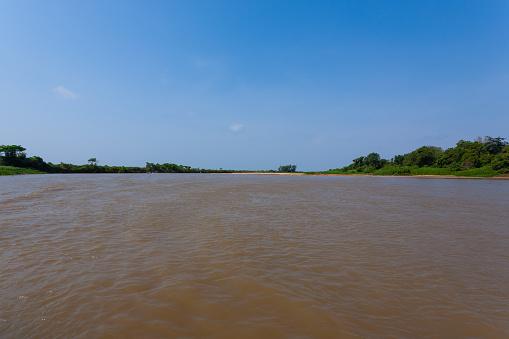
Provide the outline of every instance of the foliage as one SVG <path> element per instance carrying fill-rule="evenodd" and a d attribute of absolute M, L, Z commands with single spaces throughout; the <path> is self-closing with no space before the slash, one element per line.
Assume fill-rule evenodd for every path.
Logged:
<path fill-rule="evenodd" d="M 444 151 L 439 147 L 431 146 L 424 146 L 404 155 L 396 155 L 392 160 L 382 159 L 378 153 L 372 153 L 354 159 L 350 165 L 323 172 L 308 172 L 306 173 L 341 174 L 409 175 L 445 175 L 468 176 L 492 176 L 509 174 L 509 146 L 505 139 L 500 137 L 494 138 L 487 136 L 482 139 L 478 138 L 474 141 L 460 140 L 455 146 Z M 54 164 L 50 162 L 47 163 L 39 156 L 26 157 L 25 148 L 19 145 L 0 145 L 0 174 L 49 173 L 230 173 L 235 171 L 222 169 L 217 170 L 194 168 L 187 166 L 170 163 L 157 164 L 147 162 L 145 167 L 106 166 L 99 166 L 96 158 L 90 158 L 86 165 L 77 165 L 64 163 Z M 278 172 L 296 172 L 297 165 L 289 165 L 279 166 Z M 275 172 L 274 170 L 264 172 Z"/>
<path fill-rule="evenodd" d="M 26 174 L 41 174 L 44 173 L 37 170 L 36 170 L 28 168 L 24 168 L 9 166 L 0 166 L 0 175 L 7 175 Z"/>
<path fill-rule="evenodd" d="M 373 174 L 378 175 L 410 175 L 411 173 L 410 168 L 407 166 L 393 165 L 388 165 L 386 166 L 381 168 L 373 172 Z"/>
<path fill-rule="evenodd" d="M 403 165 L 404 157 L 404 155 L 396 155 L 393 159 L 393 163 L 397 165 Z"/>
<path fill-rule="evenodd" d="M 419 167 L 415 166 L 411 168 L 410 169 L 410 174 L 413 175 L 452 175 L 456 172 L 448 168 L 427 167 Z"/>
<path fill-rule="evenodd" d="M 469 176 L 494 176 L 509 173 L 509 146 L 505 139 L 500 137 L 494 138 L 487 136 L 483 139 L 478 138 L 474 141 L 460 140 L 455 146 L 444 151 L 441 147 L 429 146 L 424 146 L 404 155 L 397 155 L 390 160 L 382 159 L 376 152 L 354 159 L 350 165 L 320 173 L 329 174 L 359 174 L 392 175 L 446 175 Z"/>
<path fill-rule="evenodd" d="M 445 167 L 458 170 L 477 168 L 487 165 L 492 161 L 493 157 L 488 151 L 484 142 L 476 141 L 473 142 L 461 140 L 456 145 L 456 147 L 447 149 L 443 154 L 442 157 L 437 160 L 437 167 Z"/>
<path fill-rule="evenodd" d="M 509 146 L 505 146 L 502 150 L 501 152 L 496 155 L 491 163 L 491 166 L 493 170 L 501 171 L 501 173 L 509 173 Z"/>
<path fill-rule="evenodd" d="M 443 151 L 440 147 L 430 146 L 423 146 L 410 153 L 404 155 L 402 160 L 401 165 L 410 166 L 416 166 L 420 167 L 427 166 L 432 166 L 438 158 Z"/>
<path fill-rule="evenodd" d="M 489 166 L 483 166 L 485 167 L 471 169 L 469 170 L 455 172 L 454 175 L 458 176 L 477 177 L 490 177 L 495 176 L 499 174 L 499 172 L 494 170 Z"/>
<path fill-rule="evenodd" d="M 369 168 L 377 169 L 381 167 L 381 158 L 379 154 L 374 152 L 369 154 L 364 158 L 364 164 Z"/>
<path fill-rule="evenodd" d="M 2 174 L 37 173 L 135 173 L 159 172 L 164 173 L 208 173 L 217 172 L 224 173 L 233 172 L 230 170 L 209 170 L 174 164 L 159 164 L 147 163 L 147 167 L 106 166 L 99 166 L 97 158 L 89 158 L 86 165 L 77 165 L 65 163 L 55 164 L 50 162 L 46 163 L 41 157 L 35 156 L 28 158 L 26 156 L 24 147 L 16 145 L 2 145 L 0 148 L 0 166 L 4 165 L 11 166 L 7 169 L 3 166 Z"/>
<path fill-rule="evenodd" d="M 12 158 L 20 156 L 26 149 L 23 147 L 19 145 L 0 145 L 0 154 L 3 153 L 3 157 L 8 158 Z"/>
<path fill-rule="evenodd" d="M 0 145 L 0 165 L 11 166 L 22 167 L 19 166 L 26 157 L 25 148 L 19 145 Z"/>
<path fill-rule="evenodd" d="M 291 165 L 285 165 L 281 166 L 278 168 L 278 172 L 296 172 L 297 165 L 293 165 L 289 164 Z"/>
<path fill-rule="evenodd" d="M 475 140 L 484 144 L 488 152 L 493 155 L 500 153 L 503 149 L 504 147 L 508 145 L 508 142 L 504 141 L 507 138 L 502 138 L 500 137 L 494 138 L 487 136 L 486 136 L 481 141 L 481 137 L 479 137 Z"/>

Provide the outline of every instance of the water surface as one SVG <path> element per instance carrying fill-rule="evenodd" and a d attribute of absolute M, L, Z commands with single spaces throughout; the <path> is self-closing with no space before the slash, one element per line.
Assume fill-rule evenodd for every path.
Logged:
<path fill-rule="evenodd" d="M 509 181 L 440 179 L 278 176 L 192 174 L 147 174 L 89 175 L 39 175 L 0 177 L 0 337 L 5 338 L 232 338 L 441 337 L 509 337 Z"/>

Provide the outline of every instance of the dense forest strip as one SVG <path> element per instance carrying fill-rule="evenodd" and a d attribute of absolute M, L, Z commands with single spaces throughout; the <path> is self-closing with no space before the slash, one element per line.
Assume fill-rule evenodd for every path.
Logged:
<path fill-rule="evenodd" d="M 509 175 L 509 147 L 504 138 L 499 137 L 495 138 L 487 136 L 483 138 L 478 138 L 473 141 L 460 140 L 455 146 L 444 150 L 435 146 L 423 146 L 409 153 L 402 155 L 397 155 L 390 159 L 382 159 L 378 153 L 373 153 L 354 159 L 350 165 L 343 167 L 320 172 L 306 172 L 310 174 L 360 174 L 383 175 L 395 175 L 399 176 L 412 175 L 427 176 L 431 175 L 444 176 L 488 177 Z"/>

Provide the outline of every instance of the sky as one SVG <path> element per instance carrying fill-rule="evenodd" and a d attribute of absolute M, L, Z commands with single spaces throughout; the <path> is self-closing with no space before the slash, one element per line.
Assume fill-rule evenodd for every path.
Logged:
<path fill-rule="evenodd" d="M 298 170 L 325 170 L 346 166 L 355 158 L 375 152 L 388 159 L 426 145 L 451 148 L 460 140 L 474 140 L 477 136 L 509 137 L 509 1 L 298 1 L 216 1 L 113 1 L 52 1 L 1 0 L 0 8 L 0 145 L 23 145 L 28 156 L 38 155 L 48 162 L 82 164 L 95 156 L 101 165 L 145 166 L 146 162 L 180 164 L 200 168 L 262 170 L 277 169 L 280 165 L 295 164 Z"/>

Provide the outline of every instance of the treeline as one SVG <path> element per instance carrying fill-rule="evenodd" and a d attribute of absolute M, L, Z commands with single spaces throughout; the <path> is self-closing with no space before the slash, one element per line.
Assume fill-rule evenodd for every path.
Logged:
<path fill-rule="evenodd" d="M 283 165 L 278 168 L 278 172 L 289 172 L 291 173 L 296 172 L 297 165 L 293 165 L 291 164 L 289 165 Z"/>
<path fill-rule="evenodd" d="M 192 167 L 168 163 L 160 164 L 146 162 L 146 167 L 109 166 L 105 165 L 98 165 L 97 158 L 90 158 L 87 164 L 81 165 L 77 165 L 66 163 L 54 164 L 50 162 L 45 162 L 42 158 L 37 156 L 27 157 L 25 148 L 19 145 L 0 145 L 0 174 L 37 173 L 41 172 L 48 173 L 224 173 L 233 172 L 230 170 L 217 170 L 193 168 Z M 28 169 L 28 171 L 21 171 L 21 168 Z"/>
<path fill-rule="evenodd" d="M 488 136 L 472 141 L 460 140 L 455 147 L 444 150 L 435 146 L 423 146 L 409 153 L 402 155 L 397 155 L 390 159 L 382 159 L 378 153 L 373 153 L 354 159 L 351 164 L 342 168 L 331 169 L 325 172 L 306 172 L 310 174 L 317 173 L 395 175 L 446 175 L 469 176 L 486 176 L 509 175 L 509 147 L 505 138 Z M 216 173 L 249 172 L 243 171 L 202 169 L 170 163 L 159 164 L 147 162 L 145 167 L 135 167 L 98 165 L 97 158 L 90 158 L 87 164 L 81 165 L 68 164 L 64 163 L 56 164 L 45 162 L 42 158 L 37 156 L 27 157 L 25 148 L 19 145 L 0 145 L 0 174 L 35 173 L 43 172 L 48 173 Z M 296 172 L 296 165 L 279 166 L 278 172 Z M 272 170 L 266 172 L 276 172 Z"/>
<path fill-rule="evenodd" d="M 147 162 L 145 168 L 146 172 L 157 173 L 230 173 L 234 171 L 230 170 L 225 170 L 221 169 L 219 170 L 205 169 L 193 168 L 189 166 L 177 165 L 178 164 L 168 163 L 161 164 L 149 163 Z"/>
<path fill-rule="evenodd" d="M 433 146 L 423 146 L 409 153 L 402 155 L 397 155 L 390 159 L 382 159 L 378 153 L 373 153 L 354 159 L 352 164 L 342 168 L 332 169 L 324 173 L 391 175 L 448 175 L 471 176 L 489 176 L 509 174 L 509 147 L 504 138 L 499 137 L 495 138 L 487 136 L 473 141 L 460 140 L 455 147 L 449 148 L 444 151 L 442 148 Z"/>

